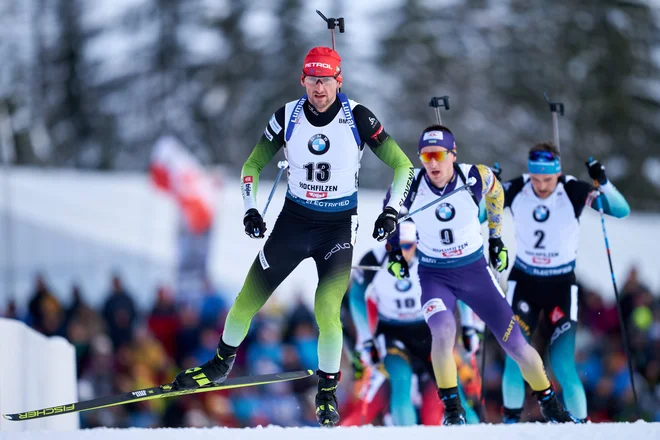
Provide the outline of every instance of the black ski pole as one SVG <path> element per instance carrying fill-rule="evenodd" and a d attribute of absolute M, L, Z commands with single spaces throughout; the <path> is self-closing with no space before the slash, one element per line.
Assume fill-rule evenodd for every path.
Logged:
<path fill-rule="evenodd" d="M 553 140 L 559 152 L 560 150 L 559 126 L 558 115 L 564 116 L 564 104 L 561 102 L 551 102 L 547 93 L 548 92 L 544 92 L 544 96 L 552 114 L 553 128 Z"/>
<path fill-rule="evenodd" d="M 482 344 L 482 350 L 481 369 L 480 373 L 481 377 L 481 381 L 480 402 L 482 410 L 482 414 L 481 415 L 485 423 L 488 423 L 487 416 L 485 396 L 485 382 L 486 360 L 487 342 L 490 331 L 488 326 L 484 324 L 484 334 Z M 500 273 L 495 270 L 495 275 L 498 285 L 500 284 Z M 499 164 L 496 162 L 494 168 L 499 169 Z M 488 263 L 489 271 L 491 266 L 490 257 Z"/>
<path fill-rule="evenodd" d="M 482 343 L 482 355 L 480 372 L 481 380 L 480 400 L 481 414 L 484 423 L 488 423 L 487 416 L 485 397 L 485 382 L 486 360 L 487 343 L 489 331 L 488 327 L 484 325 L 484 335 Z"/>
<path fill-rule="evenodd" d="M 611 251 L 607 234 L 603 209 L 600 191 L 596 199 L 597 209 L 599 213 L 609 266 L 612 283 L 615 295 L 616 304 L 621 328 L 622 339 L 622 343 L 627 362 L 630 379 L 634 400 L 637 417 L 638 421 L 641 417 L 641 413 L 638 401 L 634 379 L 634 375 L 631 354 L 628 342 L 629 341 L 620 301 L 620 298 L 614 272 L 611 256 Z M 597 189 L 599 185 L 598 181 L 593 181 Z M 590 162 L 594 159 L 590 158 Z"/>

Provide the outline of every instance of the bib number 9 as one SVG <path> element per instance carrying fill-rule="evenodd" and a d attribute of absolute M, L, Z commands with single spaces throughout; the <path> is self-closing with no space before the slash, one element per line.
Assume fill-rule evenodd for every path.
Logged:
<path fill-rule="evenodd" d="M 442 229 L 440 232 L 440 238 L 443 244 L 448 245 L 453 243 L 454 241 L 453 231 L 450 229 Z"/>

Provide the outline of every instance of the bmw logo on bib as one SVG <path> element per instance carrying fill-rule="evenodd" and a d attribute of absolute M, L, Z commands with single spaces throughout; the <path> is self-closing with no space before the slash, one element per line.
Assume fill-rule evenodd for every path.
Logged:
<path fill-rule="evenodd" d="M 411 289 L 412 285 L 411 281 L 407 279 L 403 279 L 401 280 L 397 280 L 395 284 L 395 288 L 399 291 L 401 292 L 405 292 Z"/>
<path fill-rule="evenodd" d="M 323 155 L 329 150 L 330 144 L 328 137 L 323 134 L 317 134 L 312 136 L 308 142 L 308 148 L 311 153 L 315 155 Z"/>
<path fill-rule="evenodd" d="M 448 203 L 441 203 L 436 209 L 435 213 L 438 220 L 445 222 L 452 220 L 455 216 L 456 212 L 454 207 Z"/>
<path fill-rule="evenodd" d="M 550 212 L 549 211 L 548 207 L 547 207 L 543 205 L 539 205 L 534 209 L 533 214 L 533 218 L 538 222 L 545 222 L 549 217 Z"/>

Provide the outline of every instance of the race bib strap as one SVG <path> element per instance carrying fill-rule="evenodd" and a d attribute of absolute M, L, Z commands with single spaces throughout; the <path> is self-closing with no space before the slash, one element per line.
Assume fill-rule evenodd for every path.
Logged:
<path fill-rule="evenodd" d="M 295 106 L 289 118 L 285 134 L 285 141 L 288 142 L 292 135 L 294 129 L 296 125 L 296 122 L 300 113 L 303 109 L 304 104 L 308 98 L 306 94 L 299 99 Z"/>
<path fill-rule="evenodd" d="M 342 93 L 338 93 L 337 96 L 339 98 L 345 117 L 348 122 L 348 124 L 352 131 L 353 135 L 358 147 L 362 146 L 362 142 L 358 131 L 355 122 L 349 101 L 346 95 Z"/>

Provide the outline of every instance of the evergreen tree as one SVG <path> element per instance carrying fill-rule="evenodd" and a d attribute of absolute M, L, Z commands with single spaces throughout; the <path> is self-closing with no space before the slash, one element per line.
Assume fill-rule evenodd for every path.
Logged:
<path fill-rule="evenodd" d="M 16 164 L 30 164 L 38 162 L 30 137 L 31 104 L 30 99 L 31 84 L 30 65 L 28 60 L 30 44 L 29 38 L 30 20 L 29 11 L 25 3 L 9 2 L 1 2 L 0 7 L 0 51 L 1 62 L 0 66 L 0 128 L 0 138 L 4 145 L 0 145 L 0 161 L 6 157 Z"/>
<path fill-rule="evenodd" d="M 636 208 L 657 208 L 658 192 L 642 190 L 651 184 L 649 177 L 639 178 L 646 164 L 648 146 L 657 143 L 659 98 L 648 92 L 658 75 L 658 63 L 652 63 L 652 52 L 658 48 L 658 22 L 649 5 L 640 2 L 618 1 L 578 3 L 566 1 L 553 2 L 515 0 L 507 3 L 472 0 L 443 7 L 428 6 L 429 2 L 411 1 L 383 14 L 400 20 L 389 27 L 393 30 L 384 40 L 381 61 L 393 79 L 390 100 L 399 117 L 403 143 L 414 145 L 422 128 L 432 122 L 432 112 L 426 105 L 432 95 L 450 95 L 451 111 L 443 114 L 443 121 L 456 133 L 460 161 L 476 163 L 501 162 L 506 178 L 525 172 L 526 152 L 535 142 L 552 139 L 551 113 L 542 98 L 546 90 L 553 100 L 565 102 L 567 113 L 559 120 L 564 171 L 585 178 L 584 161 L 591 155 L 607 164 L 611 176 Z M 414 154 L 412 145 L 407 152 Z"/>

